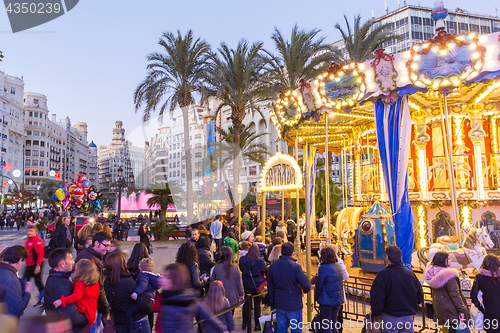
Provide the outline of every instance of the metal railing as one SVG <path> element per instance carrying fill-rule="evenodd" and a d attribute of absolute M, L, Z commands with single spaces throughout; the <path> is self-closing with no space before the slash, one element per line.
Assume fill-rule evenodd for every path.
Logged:
<path fill-rule="evenodd" d="M 370 291 L 374 278 L 355 277 L 350 277 L 348 281 L 344 281 L 344 288 L 346 295 L 346 302 L 343 306 L 343 319 L 346 320 L 357 321 L 362 320 L 371 312 L 370 299 Z M 423 285 L 424 299 L 424 303 L 420 305 L 420 313 L 415 316 L 414 327 L 418 332 L 428 329 L 437 331 L 439 326 L 431 319 L 427 318 L 427 303 L 432 304 L 431 288 L 427 285 Z M 465 290 L 464 288 L 463 292 L 468 305 L 471 306 L 470 294 L 470 290 Z"/>

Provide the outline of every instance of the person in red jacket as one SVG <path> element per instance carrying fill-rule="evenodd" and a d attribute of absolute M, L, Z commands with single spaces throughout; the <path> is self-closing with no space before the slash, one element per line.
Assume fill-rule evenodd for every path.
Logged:
<path fill-rule="evenodd" d="M 44 287 L 41 277 L 42 267 L 43 262 L 44 258 L 44 243 L 42 239 L 37 236 L 38 230 L 35 225 L 27 226 L 26 235 L 27 239 L 25 245 L 28 252 L 28 256 L 25 262 L 26 267 L 24 277 L 28 282 L 33 277 L 35 280 L 36 285 L 39 291 L 39 301 L 33 307 L 40 307 L 43 305 Z"/>
<path fill-rule="evenodd" d="M 53 303 L 55 308 L 60 306 L 64 307 L 68 304 L 75 303 L 79 312 L 83 313 L 88 320 L 87 333 L 89 327 L 93 325 L 96 319 L 97 305 L 97 300 L 100 294 L 99 277 L 100 276 L 96 265 L 91 260 L 85 259 L 81 259 L 75 266 L 75 271 L 72 276 L 74 290 L 73 294 L 66 296 L 62 296 Z"/>

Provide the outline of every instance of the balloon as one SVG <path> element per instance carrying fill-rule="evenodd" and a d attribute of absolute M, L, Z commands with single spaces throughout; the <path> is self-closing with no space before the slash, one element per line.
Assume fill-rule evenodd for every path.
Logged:
<path fill-rule="evenodd" d="M 87 180 L 83 182 L 82 185 L 83 187 L 87 187 L 91 186 L 91 182 L 88 180 Z"/>
<path fill-rule="evenodd" d="M 55 192 L 52 197 L 55 201 L 60 202 L 59 198 L 57 196 Z"/>
<path fill-rule="evenodd" d="M 56 196 L 58 201 L 62 201 L 66 197 L 64 193 L 62 188 L 58 188 L 55 193 Z"/>

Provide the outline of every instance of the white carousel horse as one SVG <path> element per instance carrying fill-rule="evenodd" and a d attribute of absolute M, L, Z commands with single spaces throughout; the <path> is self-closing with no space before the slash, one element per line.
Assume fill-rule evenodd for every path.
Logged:
<path fill-rule="evenodd" d="M 484 227 L 482 228 L 472 228 L 468 233 L 464 241 L 463 248 L 454 250 L 449 249 L 441 243 L 435 243 L 428 247 L 422 248 L 416 251 L 419 261 L 425 266 L 428 262 L 432 260 L 436 252 L 440 251 L 447 252 L 449 255 L 451 267 L 460 269 L 465 268 L 472 268 L 479 269 L 481 266 L 484 258 L 487 254 L 485 247 L 489 249 L 493 247 L 494 245 L 487 231 Z"/>

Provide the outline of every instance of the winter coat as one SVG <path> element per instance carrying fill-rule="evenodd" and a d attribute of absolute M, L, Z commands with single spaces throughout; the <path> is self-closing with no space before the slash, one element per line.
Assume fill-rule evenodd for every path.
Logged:
<path fill-rule="evenodd" d="M 391 316 L 398 317 L 418 314 L 418 306 L 424 300 L 422 287 L 419 280 L 412 271 L 405 268 L 400 262 L 399 264 L 388 264 L 385 268 L 378 272 L 373 282 L 370 292 L 370 299 L 371 309 L 374 316 L 380 316 L 382 312 Z"/>
<path fill-rule="evenodd" d="M 53 239 L 53 248 L 70 248 L 72 244 L 72 240 L 68 240 L 67 236 L 67 232 L 68 228 L 66 225 L 62 224 L 56 228 L 52 237 Z"/>
<path fill-rule="evenodd" d="M 239 302 L 240 298 L 244 296 L 244 291 L 241 271 L 237 265 L 231 266 L 230 271 L 230 275 L 228 278 L 222 262 L 214 266 L 210 281 L 211 282 L 218 280 L 222 281 L 225 291 L 225 296 L 228 300 L 230 305 L 233 305 Z"/>
<path fill-rule="evenodd" d="M 137 287 L 137 284 L 130 273 L 120 273 L 120 280 L 115 286 L 111 282 L 111 272 L 107 271 L 103 274 L 106 276 L 104 283 L 104 287 L 106 294 L 106 298 L 108 302 L 115 321 L 115 325 L 126 325 L 127 318 L 126 313 L 127 309 L 134 304 L 135 301 L 130 297 Z M 134 322 L 140 320 L 148 314 L 140 310 L 133 315 Z"/>
<path fill-rule="evenodd" d="M 93 247 L 89 247 L 78 254 L 75 262 L 76 263 L 82 259 L 88 259 L 94 262 L 97 267 L 99 274 L 100 272 L 99 283 L 100 289 L 100 293 L 99 297 L 97 301 L 97 308 L 99 313 L 105 316 L 109 313 L 108 304 L 106 301 L 106 297 L 104 289 L 104 281 L 102 255 L 96 252 Z"/>
<path fill-rule="evenodd" d="M 200 269 L 200 273 L 202 274 L 207 273 L 205 274 L 210 275 L 211 268 L 216 265 L 215 264 L 212 259 L 209 251 L 205 249 L 201 248 L 197 248 L 199 265 Z"/>
<path fill-rule="evenodd" d="M 229 311 L 217 317 L 216 318 L 220 320 L 222 323 L 225 329 L 225 331 L 232 332 L 234 331 L 234 326 L 235 328 L 234 321 L 232 311 Z M 210 323 L 205 321 L 200 324 L 201 328 L 203 332 L 204 333 L 211 333 L 218 332 L 219 327 L 213 327 L 215 326 Z M 226 298 L 225 302 L 224 309 L 226 309 L 230 307 L 229 302 Z"/>
<path fill-rule="evenodd" d="M 337 263 L 331 263 L 329 264 L 323 264 L 319 267 L 318 274 L 315 285 L 315 301 L 321 305 L 336 306 L 344 303 L 343 278 L 343 274 L 342 267 Z"/>
<path fill-rule="evenodd" d="M 238 251 L 238 243 L 235 239 L 227 237 L 224 240 L 223 246 L 227 246 L 231 248 L 233 251 L 234 257 L 236 258 Z"/>
<path fill-rule="evenodd" d="M 145 272 L 141 272 L 137 280 L 138 286 L 134 291 L 137 295 L 141 295 L 142 293 L 146 292 L 149 297 L 153 300 L 155 299 L 157 291 L 160 289 L 158 279 L 160 275 L 156 273 L 144 271 Z"/>
<path fill-rule="evenodd" d="M 239 263 L 239 267 L 242 274 L 243 285 L 245 292 L 249 293 L 253 293 L 257 292 L 257 288 L 264 280 L 264 274 L 268 269 L 264 261 L 260 258 L 253 260 L 248 259 L 246 256 L 240 258 Z"/>
<path fill-rule="evenodd" d="M 138 234 L 140 237 L 140 242 L 145 244 L 148 249 L 149 249 L 150 245 L 150 242 L 148 234 L 143 228 L 139 228 L 138 233 Z"/>
<path fill-rule="evenodd" d="M 266 252 L 267 249 L 266 245 L 264 243 L 256 242 L 254 243 L 258 246 L 260 253 L 260 258 L 266 261 L 267 261 L 268 258 L 267 251 Z"/>
<path fill-rule="evenodd" d="M 49 275 L 46 281 L 44 292 L 44 306 L 47 313 L 57 313 L 63 318 L 68 318 L 72 321 L 73 328 L 78 327 L 82 328 L 88 326 L 88 321 L 85 315 L 78 311 L 76 304 L 68 304 L 64 307 L 61 306 L 57 308 L 54 307 L 53 302 L 61 298 L 61 296 L 68 296 L 74 293 L 74 289 L 69 277 L 71 276 L 71 272 L 64 272 L 52 270 L 49 271 Z"/>
<path fill-rule="evenodd" d="M 277 261 L 270 265 L 267 277 L 268 281 L 267 288 L 268 286 L 269 302 L 272 309 L 278 309 L 286 311 L 296 311 L 303 308 L 302 295 L 310 291 L 311 287 L 309 279 L 301 267 L 292 257 L 282 255 Z"/>
<path fill-rule="evenodd" d="M 201 279 L 200 276 L 200 270 L 198 262 L 195 261 L 191 266 L 190 269 L 191 285 L 195 290 L 199 290 L 203 288 L 206 284 L 206 280 Z"/>
<path fill-rule="evenodd" d="M 184 293 L 168 291 L 163 291 L 162 296 L 162 307 L 160 313 L 160 319 L 162 328 L 164 333 L 181 333 L 192 332 L 193 328 L 193 319 L 195 316 L 201 320 L 206 320 L 209 324 L 213 325 L 214 332 L 222 332 L 227 331 L 227 327 L 223 325 L 219 319 L 214 318 L 208 309 L 199 302 L 195 293 L 191 292 L 184 292 Z"/>
<path fill-rule="evenodd" d="M 17 277 L 17 270 L 11 265 L 0 261 L 0 283 L 5 292 L 4 299 L 0 301 L 5 302 L 7 309 L 7 313 L 19 317 L 21 317 L 30 300 L 30 293 L 25 291 L 26 280 L 22 278 L 22 280 Z"/>
<path fill-rule="evenodd" d="M 458 271 L 455 269 L 450 267 L 446 268 L 432 265 L 429 263 L 426 268 L 424 274 L 425 280 L 432 289 L 432 301 L 434 313 L 434 319 L 438 321 L 438 325 L 444 325 L 448 320 L 448 324 L 452 326 L 457 326 L 453 320 L 458 320 L 460 314 L 464 314 L 467 321 L 469 318 L 469 314 L 468 307 L 460 286 Z"/>
<path fill-rule="evenodd" d="M 484 315 L 484 319 L 489 320 L 490 326 L 494 319 L 499 323 L 500 323 L 500 283 L 493 280 L 491 272 L 487 270 L 481 269 L 479 273 L 475 277 L 471 292 L 471 298 L 472 302 Z M 478 299 L 478 292 L 482 291 L 483 302 L 484 308 L 480 303 Z M 495 331 L 493 328 L 485 330 L 489 333 L 494 332 L 500 332 L 500 324 Z M 498 274 L 496 277 L 500 277 Z"/>

